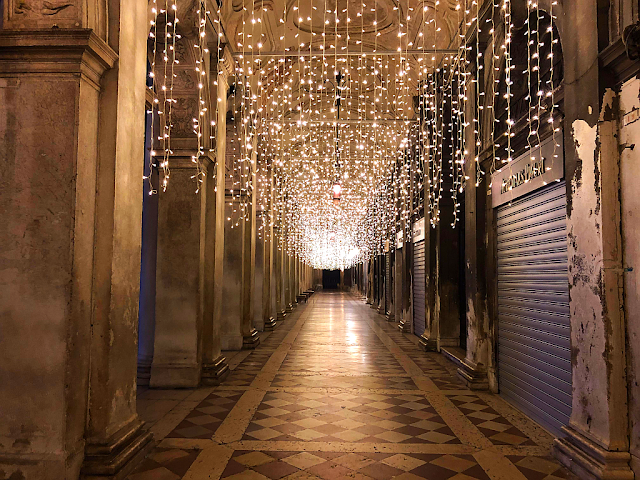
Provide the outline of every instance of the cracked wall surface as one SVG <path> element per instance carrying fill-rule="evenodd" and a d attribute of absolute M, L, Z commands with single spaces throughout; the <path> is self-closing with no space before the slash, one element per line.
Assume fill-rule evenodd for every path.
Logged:
<path fill-rule="evenodd" d="M 640 80 L 636 78 L 624 83 L 620 93 L 620 166 L 623 251 L 623 263 L 625 298 L 625 314 L 627 329 L 627 378 L 629 394 L 630 451 L 632 456 L 631 465 L 637 478 L 640 476 L 640 311 L 640 280 L 637 275 L 640 270 L 640 197 L 638 193 L 637 180 L 640 176 L 640 103 Z"/>
<path fill-rule="evenodd" d="M 568 248 L 571 321 L 571 350 L 573 394 L 571 425 L 592 441 L 604 448 L 614 450 L 626 450 L 626 403 L 624 317 L 621 312 L 621 254 L 617 135 L 617 95 L 608 89 L 604 95 L 599 121 L 594 126 L 581 119 L 574 120 L 571 127 L 578 162 L 570 183 L 570 206 L 568 210 Z"/>

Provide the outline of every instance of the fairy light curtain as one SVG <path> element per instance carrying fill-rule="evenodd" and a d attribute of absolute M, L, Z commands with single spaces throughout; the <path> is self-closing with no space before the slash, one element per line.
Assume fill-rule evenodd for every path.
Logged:
<path fill-rule="evenodd" d="M 460 200 L 468 180 L 480 185 L 486 175 L 508 166 L 518 148 L 515 135 L 527 128 L 526 147 L 536 147 L 547 128 L 556 136 L 559 127 L 554 95 L 559 84 L 557 31 L 553 28 L 553 11 L 543 12 L 534 0 L 527 0 L 527 22 L 514 26 L 511 0 L 464 0 L 422 2 L 405 0 L 396 3 L 370 0 L 296 0 L 284 3 L 255 0 L 234 0 L 228 19 L 233 33 L 227 38 L 235 60 L 231 99 L 236 148 L 228 174 L 233 198 L 233 214 L 226 220 L 235 228 L 251 211 L 247 205 L 253 195 L 262 209 L 269 198 L 270 214 L 260 216 L 259 235 L 273 230 L 277 244 L 315 268 L 348 268 L 382 252 L 387 243 L 394 249 L 396 235 L 403 227 L 407 239 L 419 204 L 414 201 L 421 197 L 423 211 L 433 228 L 439 224 L 443 194 L 453 199 L 453 228 L 461 218 Z M 175 43 L 180 41 L 176 0 L 153 0 L 155 17 L 150 26 L 154 105 L 159 120 L 151 155 L 152 166 L 161 171 L 159 186 L 152 186 L 150 194 L 169 185 L 170 169 Z M 217 39 L 207 38 L 207 23 L 219 23 L 220 11 L 212 15 L 201 1 L 197 15 L 196 67 L 199 109 L 192 125 L 198 148 L 192 159 L 197 166 L 196 185 L 202 180 L 201 160 L 213 143 L 217 103 L 212 100 L 204 78 L 212 61 L 220 62 L 222 32 Z M 480 165 L 487 155 L 492 159 L 486 173 Z M 334 201 L 333 189 L 339 185 L 339 201 Z M 526 84 L 524 99 L 516 94 Z M 213 56 L 208 50 L 217 42 Z"/>

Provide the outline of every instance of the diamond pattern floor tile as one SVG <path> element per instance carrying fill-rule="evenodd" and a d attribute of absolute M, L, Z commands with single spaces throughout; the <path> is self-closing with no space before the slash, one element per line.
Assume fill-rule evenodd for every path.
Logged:
<path fill-rule="evenodd" d="M 527 435 L 514 426 L 506 419 L 488 405 L 481 399 L 474 395 L 450 395 L 449 398 L 452 402 L 478 429 L 478 430 L 496 445 L 532 446 L 537 444 L 527 436 Z"/>
<path fill-rule="evenodd" d="M 527 480 L 556 480 L 560 479 L 571 480 L 577 480 L 578 478 L 556 462 L 556 461 L 550 458 L 527 456 L 508 456 L 507 458 L 514 464 Z"/>
<path fill-rule="evenodd" d="M 371 453 L 303 452 L 272 452 L 268 451 L 258 452 L 236 451 L 228 463 L 221 478 L 260 478 L 256 474 L 269 478 L 304 479 L 320 478 L 325 480 L 346 479 L 373 479 L 377 480 L 400 479 L 408 480 L 415 479 L 454 479 L 458 480 L 466 478 L 482 480 L 489 480 L 488 476 L 471 455 L 405 454 Z M 251 459 L 255 465 L 247 464 L 247 458 Z"/>
<path fill-rule="evenodd" d="M 252 399 L 252 383 L 271 359 L 282 362 L 272 381 L 261 391 L 248 424 L 238 425 L 237 437 L 247 442 L 243 448 L 257 444 L 255 450 L 233 451 L 220 478 L 227 480 L 391 480 L 448 480 L 489 479 L 488 475 L 472 456 L 435 453 L 368 453 L 351 450 L 388 448 L 397 451 L 443 451 L 441 445 L 462 445 L 447 423 L 463 416 L 495 445 L 515 447 L 536 445 L 529 437 L 465 387 L 458 379 L 455 366 L 446 362 L 438 353 L 421 351 L 414 336 L 400 332 L 395 322 L 389 322 L 349 296 L 336 293 L 315 295 L 310 303 L 291 314 L 234 368 L 227 380 L 190 411 L 168 436 L 174 443 L 186 439 L 210 439 L 244 395 Z M 180 480 L 193 467 L 200 450 L 156 448 L 127 479 L 132 480 Z M 529 480 L 577 480 L 551 458 L 524 455 L 506 457 Z M 436 385 L 437 391 L 421 392 L 412 377 L 414 363 Z M 426 398 L 452 401 L 456 408 L 436 411 Z M 321 442 L 325 451 L 311 450 L 307 442 Z M 287 440 L 297 451 L 277 451 Z M 282 344 L 295 327 L 299 329 L 290 344 Z M 273 353 L 284 351 L 285 355 L 273 357 Z M 407 358 L 413 363 L 409 369 Z"/>
<path fill-rule="evenodd" d="M 156 448 L 127 478 L 127 480 L 177 480 L 182 478 L 196 458 L 201 450 L 191 450 Z"/>
<path fill-rule="evenodd" d="M 168 436 L 170 438 L 196 438 L 207 439 L 211 438 L 217 429 L 233 408 L 244 392 L 220 390 L 213 392 L 194 409 L 187 416 Z"/>
<path fill-rule="evenodd" d="M 243 440 L 253 440 L 294 441 L 298 440 L 330 442 L 416 443 L 461 443 L 451 430 L 423 396 L 415 395 L 355 395 L 345 394 L 314 396 L 312 406 L 302 406 L 304 396 L 283 392 L 269 392 L 264 397 L 245 433 Z"/>

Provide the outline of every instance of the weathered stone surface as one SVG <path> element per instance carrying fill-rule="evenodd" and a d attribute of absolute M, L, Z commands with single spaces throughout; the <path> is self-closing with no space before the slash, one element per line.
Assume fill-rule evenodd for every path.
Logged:
<path fill-rule="evenodd" d="M 204 262 L 201 253 L 200 243 L 205 240 L 204 223 L 202 217 L 202 209 L 207 207 L 205 195 L 195 194 L 196 186 L 192 177 L 195 171 L 190 158 L 173 159 L 170 182 L 171 187 L 159 194 L 157 271 L 156 320 L 154 356 L 151 372 L 150 386 L 159 388 L 194 387 L 199 384 L 202 361 L 200 347 L 203 320 L 200 292 L 201 268 Z"/>
<path fill-rule="evenodd" d="M 627 328 L 627 382 L 629 394 L 629 410 L 631 466 L 637 478 L 640 478 L 640 280 L 638 276 L 640 272 L 640 196 L 638 195 L 637 180 L 640 176 L 640 121 L 633 120 L 633 116 L 640 108 L 640 80 L 634 79 L 624 84 L 620 93 L 620 136 L 619 140 L 621 152 L 620 165 L 621 195 L 621 218 L 623 249 L 623 267 L 625 298 L 625 321 Z"/>

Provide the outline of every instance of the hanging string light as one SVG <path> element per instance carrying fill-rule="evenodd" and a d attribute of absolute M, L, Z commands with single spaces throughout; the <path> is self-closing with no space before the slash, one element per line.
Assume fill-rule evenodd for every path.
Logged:
<path fill-rule="evenodd" d="M 513 28 L 511 10 L 511 4 L 510 0 L 504 0 L 502 7 L 503 11 L 504 27 L 505 31 L 504 38 L 505 74 L 505 83 L 506 91 L 505 95 L 506 103 L 506 144 L 506 156 L 502 163 L 508 163 L 512 161 L 512 130 L 513 124 L 511 106 L 512 96 L 511 89 L 513 84 L 511 79 L 513 67 L 511 51 L 512 47 L 512 40 Z"/>
<path fill-rule="evenodd" d="M 177 102 L 174 96 L 174 80 L 176 76 L 174 68 L 179 62 L 176 56 L 176 41 L 181 37 L 177 32 L 178 17 L 176 0 L 164 0 L 164 7 L 159 7 L 158 0 L 153 0 L 152 12 L 155 16 L 150 22 L 150 31 L 149 36 L 152 41 L 152 61 L 149 75 L 152 81 L 149 86 L 153 99 L 150 113 L 152 114 L 149 174 L 149 194 L 154 194 L 158 192 L 153 184 L 152 179 L 153 172 L 160 166 L 163 175 L 160 182 L 164 192 L 167 188 L 170 174 L 169 159 L 172 154 L 171 145 L 172 120 L 173 104 Z M 164 22 L 164 32 L 159 44 L 158 22 Z M 158 47 L 161 48 L 162 67 L 157 68 Z M 158 124 L 160 132 L 156 133 L 156 120 L 152 117 L 155 112 L 158 117 Z M 163 74 L 158 78 L 158 70 Z M 160 155 L 158 149 L 163 150 Z M 158 165 L 158 156 L 160 160 Z"/>
<path fill-rule="evenodd" d="M 484 112 L 483 102 L 486 100 L 483 77 L 484 73 L 484 62 L 483 53 L 481 49 L 480 38 L 482 32 L 480 20 L 480 0 L 473 0 L 472 3 L 475 7 L 475 23 L 476 27 L 475 38 L 476 64 L 474 84 L 475 88 L 474 93 L 476 101 L 474 119 L 473 117 L 474 131 L 475 157 L 474 155 L 476 177 L 475 182 L 475 187 L 479 186 L 485 173 L 482 168 L 480 162 L 480 156 L 482 152 L 482 141 L 481 116 Z"/>
<path fill-rule="evenodd" d="M 198 117 L 193 117 L 193 129 L 197 139 L 197 148 L 196 152 L 192 157 L 192 163 L 196 164 L 197 172 L 192 178 L 195 178 L 197 183 L 196 193 L 198 193 L 206 176 L 206 170 L 202 159 L 205 153 L 205 149 L 204 126 L 207 120 L 208 105 L 211 103 L 205 92 L 209 92 L 205 85 L 207 78 L 205 56 L 210 52 L 206 46 L 206 32 L 207 12 L 201 2 L 197 11 L 197 25 L 198 35 L 194 46 L 196 61 L 196 65 L 195 70 L 197 78 L 198 98 Z"/>
<path fill-rule="evenodd" d="M 411 2 L 399 2 L 380 30 L 380 8 L 365 1 L 336 3 L 296 0 L 284 7 L 272 37 L 279 40 L 281 55 L 261 54 L 261 47 L 267 42 L 262 25 L 263 4 L 254 0 L 243 0 L 235 43 L 240 48 L 235 65 L 236 108 L 238 131 L 237 153 L 231 166 L 233 205 L 232 226 L 236 227 L 249 211 L 245 193 L 256 189 L 260 204 L 268 189 L 267 175 L 273 175 L 272 226 L 281 246 L 315 268 L 345 268 L 380 252 L 385 241 L 402 231 L 409 236 L 417 192 L 425 190 L 425 208 L 434 227 L 439 221 L 441 200 L 445 190 L 445 174 L 454 177 L 446 189 L 454 200 L 454 226 L 458 219 L 459 197 L 465 187 L 466 127 L 480 128 L 477 120 L 467 121 L 470 47 L 464 42 L 472 13 L 458 1 L 458 31 L 455 39 L 444 40 L 438 22 L 439 4 L 416 11 Z M 391 51 L 379 52 L 379 38 L 382 34 Z M 412 97 L 418 91 L 419 117 L 413 112 Z M 441 42 L 455 47 L 442 55 L 437 48 Z M 257 184 L 251 179 L 255 160 L 259 158 Z M 451 164 L 444 173 L 442 164 L 445 160 Z M 427 48 L 429 38 L 433 38 L 433 47 Z"/>

